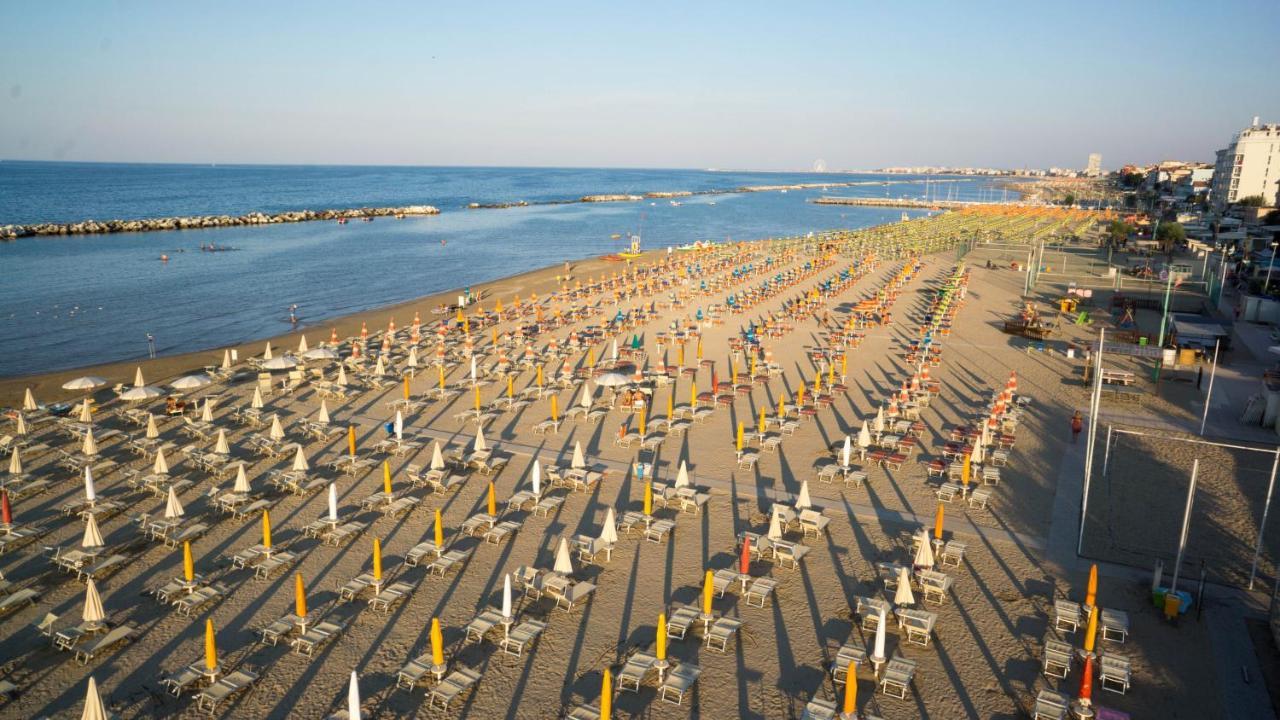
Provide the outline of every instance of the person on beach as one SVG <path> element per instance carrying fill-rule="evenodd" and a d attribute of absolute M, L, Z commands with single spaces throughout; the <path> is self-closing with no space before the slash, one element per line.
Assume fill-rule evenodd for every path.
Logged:
<path fill-rule="evenodd" d="M 1083 421 L 1081 413 L 1077 409 L 1074 413 L 1071 419 L 1070 424 L 1072 435 L 1072 440 L 1073 444 L 1078 441 L 1078 437 L 1083 428 Z"/>

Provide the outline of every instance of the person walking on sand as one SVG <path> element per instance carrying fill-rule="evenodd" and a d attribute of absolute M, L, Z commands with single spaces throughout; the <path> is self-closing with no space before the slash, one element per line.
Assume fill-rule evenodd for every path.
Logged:
<path fill-rule="evenodd" d="M 1080 411 L 1076 410 L 1074 413 L 1070 421 L 1070 426 L 1072 434 L 1072 440 L 1073 444 L 1078 442 L 1078 437 L 1083 428 L 1083 420 Z"/>

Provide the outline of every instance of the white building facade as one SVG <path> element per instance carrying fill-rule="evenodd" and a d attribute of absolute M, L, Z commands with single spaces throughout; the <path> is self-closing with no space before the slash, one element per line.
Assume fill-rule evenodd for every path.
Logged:
<path fill-rule="evenodd" d="M 1218 151 L 1213 178 L 1210 200 L 1214 209 L 1220 211 L 1228 205 L 1252 196 L 1261 196 L 1267 205 L 1275 204 L 1280 187 L 1280 124 L 1259 125 L 1256 118 L 1254 125 L 1241 131 L 1227 148 Z"/>

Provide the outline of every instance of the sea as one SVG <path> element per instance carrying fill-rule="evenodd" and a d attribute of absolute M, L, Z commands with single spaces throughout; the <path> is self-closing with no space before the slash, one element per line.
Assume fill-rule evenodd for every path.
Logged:
<path fill-rule="evenodd" d="M 576 259 L 626 250 L 628 234 L 638 234 L 647 251 L 699 241 L 730 241 L 791 236 L 829 229 L 865 227 L 901 219 L 901 209 L 820 205 L 809 202 L 822 195 L 987 200 L 1015 195 L 987 178 L 930 178 L 900 175 L 643 169 L 297 166 L 0 162 L 0 225 L 339 208 L 434 205 L 440 215 L 340 224 L 322 221 L 263 226 L 102 235 L 30 237 L 0 244 L 0 378 L 158 355 L 174 354 L 274 336 L 291 330 L 290 307 L 302 328 L 322 326 L 325 320 Z M 544 204 L 602 194 L 728 190 L 740 187 L 857 181 L 871 183 L 859 187 L 715 194 L 628 202 Z M 528 201 L 525 207 L 469 209 L 471 203 L 491 204 Z M 230 250 L 201 252 L 207 244 Z"/>

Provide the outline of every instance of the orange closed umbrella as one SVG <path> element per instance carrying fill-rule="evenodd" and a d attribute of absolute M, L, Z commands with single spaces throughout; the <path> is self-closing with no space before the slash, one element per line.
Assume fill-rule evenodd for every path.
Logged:
<path fill-rule="evenodd" d="M 192 554 L 189 541 L 184 541 L 183 559 L 184 577 L 186 582 L 190 583 L 194 581 L 194 567 Z"/>
<path fill-rule="evenodd" d="M 1091 566 L 1089 575 L 1086 596 L 1085 605 L 1089 607 L 1095 606 L 1098 583 L 1098 569 L 1096 563 Z"/>
<path fill-rule="evenodd" d="M 488 485 L 487 498 L 487 509 L 490 516 L 496 516 L 496 497 L 494 485 L 491 480 Z"/>
<path fill-rule="evenodd" d="M 216 641 L 213 622 L 211 618 L 206 619 L 205 638 L 205 660 L 206 668 L 211 671 L 216 670 L 218 666 Z"/>
<path fill-rule="evenodd" d="M 847 667 L 845 682 L 845 690 L 842 711 L 844 717 L 855 717 L 857 698 L 857 681 L 855 673 L 856 663 L 850 662 Z"/>
<path fill-rule="evenodd" d="M 295 577 L 295 614 L 300 618 L 305 618 L 307 614 L 307 606 L 303 576 L 299 572 Z"/>
<path fill-rule="evenodd" d="M 264 509 L 262 525 L 263 543 L 264 548 L 270 550 L 272 546 L 271 537 L 271 528 L 269 510 Z"/>
<path fill-rule="evenodd" d="M 438 618 L 433 618 L 431 623 L 430 636 L 433 665 L 439 667 L 444 665 L 442 634 Z"/>
<path fill-rule="evenodd" d="M 382 577 L 382 556 L 380 538 L 374 538 L 373 543 L 373 574 L 375 581 L 381 581 Z"/>
<path fill-rule="evenodd" d="M 435 509 L 434 528 L 434 540 L 438 551 L 443 549 L 443 530 L 441 512 L 439 509 Z"/>
<path fill-rule="evenodd" d="M 1088 619 L 1084 641 L 1084 649 L 1085 653 L 1092 653 L 1095 647 L 1099 612 L 1098 607 L 1091 607 Z"/>
<path fill-rule="evenodd" d="M 601 720 L 610 720 L 611 716 L 612 696 L 612 687 L 611 674 L 608 668 L 606 668 L 603 675 L 600 705 L 600 716 Z"/>
<path fill-rule="evenodd" d="M 750 565 L 750 548 L 751 544 L 750 537 L 745 537 L 742 547 L 739 562 L 739 566 L 740 574 L 745 575 L 749 575 Z"/>
<path fill-rule="evenodd" d="M 354 424 L 348 428 L 348 445 L 349 453 L 353 458 L 356 454 L 356 430 Z"/>
<path fill-rule="evenodd" d="M 945 513 L 943 504 L 939 502 L 935 516 L 934 531 L 934 536 L 936 540 L 941 541 L 943 536 L 944 518 Z"/>
<path fill-rule="evenodd" d="M 667 625 L 665 613 L 660 613 L 658 620 L 656 648 L 656 653 L 658 661 L 665 661 L 667 653 Z"/>

